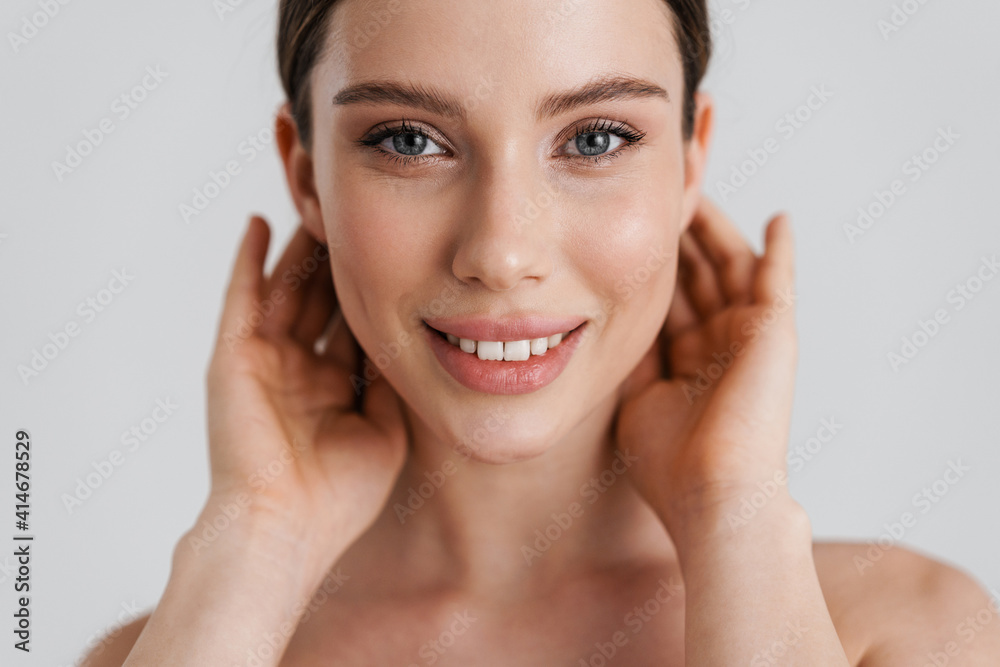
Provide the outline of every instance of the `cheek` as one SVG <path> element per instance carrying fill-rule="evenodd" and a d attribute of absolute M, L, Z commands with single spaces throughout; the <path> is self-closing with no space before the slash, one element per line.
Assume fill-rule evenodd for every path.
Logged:
<path fill-rule="evenodd" d="M 413 241 L 406 231 L 420 228 L 420 221 L 415 218 L 413 209 L 396 202 L 406 201 L 364 182 L 362 176 L 335 175 L 330 186 L 321 193 L 324 225 L 330 246 L 334 281 L 345 316 L 362 344 L 373 342 L 376 346 L 381 339 L 391 335 L 399 325 L 393 321 L 394 307 L 417 280 L 422 270 L 419 254 L 414 252 Z"/>
<path fill-rule="evenodd" d="M 607 193 L 591 207 L 585 230 L 574 239 L 577 266 L 589 291 L 597 298 L 597 312 L 589 315 L 596 325 L 600 350 L 614 350 L 612 354 L 601 354 L 606 363 L 597 363 L 591 370 L 595 378 L 622 380 L 639 361 L 659 332 L 670 304 L 676 279 L 676 262 L 682 202 L 680 193 L 648 182 L 641 185 Z"/>
<path fill-rule="evenodd" d="M 600 200 L 595 200 L 586 213 L 581 210 L 576 219 L 586 221 L 572 240 L 576 264 L 590 290 L 602 300 L 602 307 L 610 315 L 632 310 L 634 300 L 641 309 L 662 297 L 668 297 L 672 291 L 681 213 L 681 200 L 679 196 L 649 183 L 613 191 L 604 190 Z M 664 302 L 661 307 L 664 312 L 668 304 Z M 654 320 L 657 314 L 649 313 Z"/>

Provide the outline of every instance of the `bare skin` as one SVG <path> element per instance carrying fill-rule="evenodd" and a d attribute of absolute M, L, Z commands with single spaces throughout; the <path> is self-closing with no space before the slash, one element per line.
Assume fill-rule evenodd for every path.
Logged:
<path fill-rule="evenodd" d="M 857 667 L 924 665 L 928 652 L 939 653 L 952 641 L 961 650 L 957 657 L 949 656 L 949 665 L 990 666 L 999 646 L 995 630 L 977 632 L 967 619 L 992 607 L 978 585 L 963 572 L 898 546 L 886 552 L 879 566 L 861 578 L 852 561 L 855 556 L 866 558 L 867 544 L 816 542 L 813 549 L 816 568 L 830 612 L 850 665 Z M 293 637 L 280 665 L 424 664 L 418 650 L 449 627 L 454 609 L 474 609 L 473 599 L 454 599 L 449 602 L 427 599 L 419 614 L 391 599 L 378 601 L 351 592 L 361 590 L 368 581 L 380 586 L 385 574 L 368 570 L 354 573 L 345 585 L 324 601 Z M 637 622 L 625 626 L 623 614 L 594 628 L 576 625 L 582 617 L 579 602 L 552 595 L 534 612 L 548 619 L 563 619 L 562 628 L 547 628 L 543 651 L 529 619 L 536 618 L 528 608 L 506 610 L 518 621 L 504 620 L 506 630 L 491 642 L 469 635 L 470 643 L 475 643 L 474 663 L 464 652 L 444 655 L 436 664 L 485 664 L 482 656 L 495 656 L 496 665 L 523 664 L 573 664 L 572 657 L 587 659 L 598 650 L 593 644 L 610 640 L 613 629 L 626 629 L 630 645 L 615 656 L 622 665 L 685 665 L 676 643 L 683 627 L 682 594 L 672 599 L 638 634 L 631 634 Z M 107 638 L 87 656 L 86 667 L 117 667 L 123 664 L 149 618 L 149 613 L 125 626 L 117 637 Z M 608 607 L 628 608 L 646 602 L 659 585 L 656 580 L 675 571 L 665 566 L 662 572 L 648 572 L 627 591 L 618 583 L 602 591 Z M 770 647 L 760 644 L 761 664 L 783 664 L 780 657 L 769 663 L 763 652 Z M 396 639 L 392 648 L 385 645 L 390 632 Z M 500 611 L 492 600 L 487 609 Z M 479 615 L 477 623 L 492 619 Z M 392 651 L 400 644 L 409 649 Z M 916 632 L 918 627 L 931 635 Z"/>
<path fill-rule="evenodd" d="M 363 48 L 351 48 L 349 37 L 369 19 L 372 4 L 345 0 L 335 13 L 329 49 L 312 75 L 313 141 L 305 147 L 285 107 L 276 122 L 279 147 L 302 223 L 271 275 L 262 273 L 270 230 L 260 218 L 251 221 L 235 263 L 208 379 L 212 490 L 203 513 L 177 546 L 168 588 L 153 614 L 132 626 L 90 664 L 246 664 L 251 653 L 262 665 L 380 664 L 497 665 L 601 664 L 603 658 L 631 665 L 920 665 L 955 642 L 949 665 L 993 665 L 1000 657 L 1000 618 L 969 635 L 961 623 L 989 605 L 988 595 L 963 572 L 897 547 L 873 556 L 865 544 L 812 544 L 809 520 L 782 483 L 796 361 L 793 239 L 788 217 L 776 216 L 766 225 L 764 254 L 756 255 L 728 218 L 700 195 L 712 129 L 712 101 L 699 93 L 694 134 L 681 134 L 682 68 L 660 0 L 580 0 L 577 10 L 554 22 L 541 1 L 412 0 Z M 445 373 L 429 350 L 422 321 L 444 309 L 448 315 L 583 315 L 586 333 L 565 371 L 551 384 L 527 395 L 495 395 L 469 390 Z M 590 101 L 541 118 L 535 112 L 548 95 L 584 86 L 595 77 L 625 74 L 668 92 Z M 388 78 L 432 87 L 465 108 L 462 120 L 407 101 L 339 96 L 349 85 Z M 428 153 L 406 163 L 356 143 L 381 122 L 404 134 L 426 133 Z M 596 117 L 633 127 L 644 138 L 628 147 L 606 125 L 586 132 L 610 136 L 614 160 L 588 161 L 572 153 L 575 137 Z M 723 375 L 692 393 L 699 372 L 728 352 L 734 357 Z M 246 335 L 232 336 L 267 298 L 282 302 Z M 766 486 L 769 499 L 752 518 L 739 522 L 744 501 Z M 285 278 L 327 247 L 330 257 L 294 284 Z M 365 377 L 362 363 L 388 350 L 398 350 L 375 377 Z M 410 490 L 434 482 L 416 503 Z M 537 215 L 523 216 L 527 202 L 536 202 Z"/>

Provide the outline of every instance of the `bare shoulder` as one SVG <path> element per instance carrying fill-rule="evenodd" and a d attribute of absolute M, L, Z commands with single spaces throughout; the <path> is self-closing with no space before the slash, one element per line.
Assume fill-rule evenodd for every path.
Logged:
<path fill-rule="evenodd" d="M 83 667 L 121 667 L 132 649 L 149 618 L 150 614 L 148 613 L 121 627 L 117 634 L 108 634 L 101 638 L 96 645 L 79 664 Z"/>
<path fill-rule="evenodd" d="M 858 667 L 899 667 L 915 665 L 933 665 L 937 667 L 982 667 L 1000 665 L 1000 593 L 991 595 L 971 576 L 960 568 L 899 545 L 884 547 L 877 544 L 842 542 L 815 542 L 813 552 L 818 576 L 832 618 L 845 647 L 850 643 L 860 647 Z"/>

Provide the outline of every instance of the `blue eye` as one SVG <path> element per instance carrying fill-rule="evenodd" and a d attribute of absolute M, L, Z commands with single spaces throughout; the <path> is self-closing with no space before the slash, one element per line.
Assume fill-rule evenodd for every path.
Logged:
<path fill-rule="evenodd" d="M 602 118 L 576 128 L 577 134 L 567 142 L 566 146 L 571 147 L 567 155 L 574 158 L 580 158 L 593 162 L 604 161 L 619 156 L 622 152 L 622 147 L 626 148 L 639 144 L 644 137 L 646 133 L 636 131 L 624 123 L 617 123 L 605 118 Z"/>
<path fill-rule="evenodd" d="M 589 133 L 579 135 L 569 142 L 576 150 L 578 155 L 591 157 L 603 154 L 625 142 L 624 138 L 605 132 L 587 132 Z M 618 143 L 612 146 L 616 139 Z"/>
<path fill-rule="evenodd" d="M 604 117 L 575 128 L 576 134 L 565 143 L 561 154 L 569 158 L 592 163 L 598 163 L 620 156 L 625 149 L 639 144 L 645 135 L 622 122 L 614 122 Z M 397 127 L 381 124 L 356 143 L 369 147 L 391 162 L 405 164 L 428 159 L 432 156 L 446 154 L 447 150 L 443 148 L 422 129 L 411 124 L 404 119 Z"/>
<path fill-rule="evenodd" d="M 357 142 L 361 145 L 371 147 L 389 160 L 406 162 L 423 159 L 431 155 L 442 154 L 446 152 L 422 130 L 410 124 L 404 119 L 399 126 L 390 127 L 383 124 L 378 126 Z M 423 152 L 429 147 L 436 149 L 427 153 Z"/>

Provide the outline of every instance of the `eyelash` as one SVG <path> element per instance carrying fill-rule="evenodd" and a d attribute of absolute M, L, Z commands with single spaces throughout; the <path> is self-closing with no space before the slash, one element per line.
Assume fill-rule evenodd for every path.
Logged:
<path fill-rule="evenodd" d="M 638 147 L 647 133 L 632 129 L 624 122 L 615 122 L 605 117 L 576 126 L 575 133 L 567 141 L 575 139 L 582 135 L 593 133 L 608 133 L 619 137 L 626 142 L 611 152 L 595 156 L 575 155 L 564 156 L 595 164 L 602 164 L 620 156 L 625 150 Z M 403 118 L 399 126 L 390 127 L 383 123 L 377 126 L 363 138 L 356 140 L 358 144 L 369 148 L 393 164 L 410 164 L 432 158 L 437 154 L 418 156 L 411 156 L 390 152 L 378 145 L 387 138 L 404 134 L 413 134 L 425 137 L 433 141 L 433 137 Z"/>

